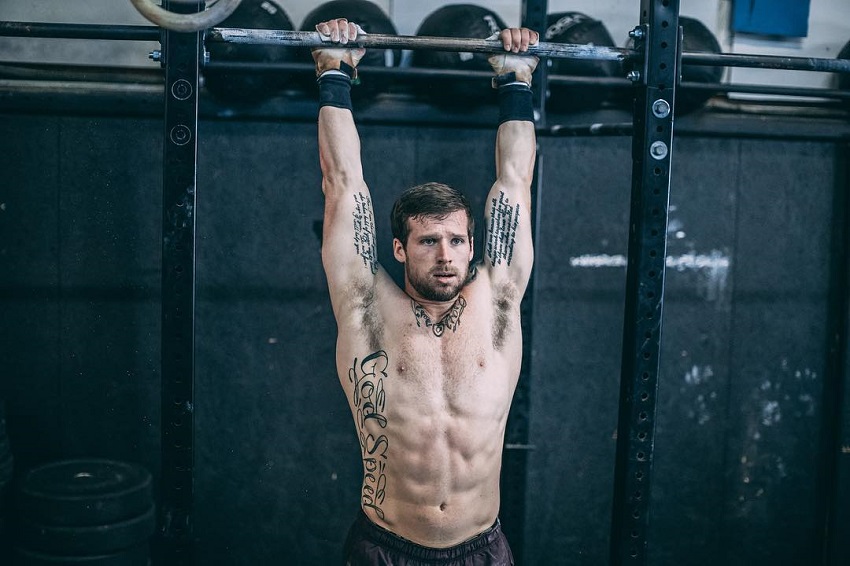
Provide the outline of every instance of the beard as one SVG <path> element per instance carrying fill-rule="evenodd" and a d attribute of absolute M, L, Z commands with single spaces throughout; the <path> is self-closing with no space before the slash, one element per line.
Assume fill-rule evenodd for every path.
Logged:
<path fill-rule="evenodd" d="M 466 283 L 469 269 L 468 267 L 462 270 L 452 267 L 435 267 L 425 274 L 420 274 L 411 270 L 409 264 L 405 263 L 405 272 L 408 280 L 411 285 L 423 299 L 430 301 L 443 302 L 456 298 Z M 439 273 L 450 273 L 455 276 L 448 282 L 441 281 L 434 276 Z"/>

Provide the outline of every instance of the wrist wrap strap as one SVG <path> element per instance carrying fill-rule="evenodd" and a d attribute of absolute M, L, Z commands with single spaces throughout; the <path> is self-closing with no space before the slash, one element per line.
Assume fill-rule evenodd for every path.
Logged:
<path fill-rule="evenodd" d="M 514 83 L 499 87 L 498 91 L 499 109 L 499 124 L 513 120 L 534 122 L 534 116 L 532 98 L 532 92 L 528 84 L 521 83 Z"/>
<path fill-rule="evenodd" d="M 319 107 L 330 106 L 346 109 L 353 111 L 350 92 L 351 86 L 351 79 L 345 73 L 338 71 L 325 71 L 317 80 L 319 91 Z"/>

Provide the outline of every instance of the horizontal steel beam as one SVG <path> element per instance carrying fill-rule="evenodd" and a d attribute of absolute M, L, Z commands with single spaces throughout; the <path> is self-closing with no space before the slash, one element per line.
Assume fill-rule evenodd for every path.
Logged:
<path fill-rule="evenodd" d="M 125 25 L 76 24 L 4 21 L 0 25 L 0 36 L 78 39 L 131 40 L 148 41 L 156 41 L 160 39 L 160 28 L 153 26 Z"/>
<path fill-rule="evenodd" d="M 723 54 L 696 52 L 684 52 L 682 56 L 682 63 L 695 65 L 761 68 L 808 71 L 850 73 L 850 59 L 835 59 L 779 56 L 743 54 Z"/>

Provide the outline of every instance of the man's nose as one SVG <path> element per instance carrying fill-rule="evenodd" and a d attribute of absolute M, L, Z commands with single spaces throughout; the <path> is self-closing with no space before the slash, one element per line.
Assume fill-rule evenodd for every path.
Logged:
<path fill-rule="evenodd" d="M 449 242 L 445 240 L 438 241 L 438 260 L 442 262 L 451 263 L 450 248 Z"/>

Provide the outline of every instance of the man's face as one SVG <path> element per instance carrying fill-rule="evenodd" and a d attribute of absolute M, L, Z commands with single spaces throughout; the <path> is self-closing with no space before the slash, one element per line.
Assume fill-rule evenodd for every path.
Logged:
<path fill-rule="evenodd" d="M 465 211 L 460 210 L 452 213 L 442 220 L 425 217 L 417 219 L 408 219 L 409 232 L 406 247 L 396 238 L 393 243 L 395 259 L 405 264 L 406 281 L 423 300 L 440 302 L 454 299 L 465 284 L 473 254 L 472 243 L 467 235 L 468 221 Z"/>

